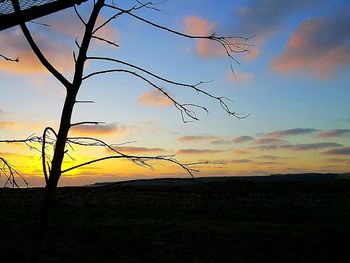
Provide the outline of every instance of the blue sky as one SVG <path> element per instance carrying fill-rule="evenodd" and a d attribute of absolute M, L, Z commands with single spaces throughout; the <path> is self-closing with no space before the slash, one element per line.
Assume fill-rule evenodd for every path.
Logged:
<path fill-rule="evenodd" d="M 253 45 L 250 54 L 237 55 L 238 64 L 233 65 L 235 76 L 230 72 L 230 65 L 220 48 L 197 40 L 185 39 L 157 29 L 125 15 L 108 25 L 101 34 L 105 37 L 118 43 L 120 47 L 116 48 L 94 41 L 89 54 L 113 57 L 136 64 L 167 78 L 188 83 L 213 80 L 201 88 L 219 96 L 223 95 L 233 100 L 228 104 L 234 111 L 252 114 L 242 121 L 231 117 L 219 107 L 217 102 L 188 90 L 161 84 L 168 91 L 179 101 L 205 104 L 211 113 L 198 112 L 199 122 L 183 123 L 179 112 L 165 99 L 160 96 L 144 83 L 127 75 L 111 74 L 88 79 L 79 92 L 79 98 L 96 101 L 94 105 L 80 105 L 76 107 L 73 119 L 77 121 L 104 121 L 106 125 L 74 131 L 75 133 L 96 135 L 111 143 L 134 141 L 123 150 L 130 152 L 177 154 L 178 160 L 189 161 L 207 160 L 226 164 L 201 166 L 198 176 L 217 175 L 259 175 L 280 172 L 347 172 L 350 167 L 350 110 L 348 103 L 350 96 L 349 82 L 350 56 L 349 4 L 345 1 L 250 1 L 168 0 L 158 7 L 166 12 L 145 9 L 136 13 L 157 23 L 182 32 L 204 34 L 255 36 L 248 42 Z M 64 88 L 37 63 L 18 28 L 11 28 L 0 33 L 0 53 L 12 57 L 20 57 L 20 63 L 11 63 L 0 59 L 1 96 L 0 101 L 0 139 L 26 137 L 33 133 L 39 134 L 46 125 L 57 127 L 64 96 Z M 67 10 L 36 20 L 52 26 L 46 27 L 35 24 L 28 25 L 50 60 L 66 75 L 70 74 L 75 37 L 80 34 L 81 27 L 72 10 Z M 81 184 L 96 181 L 127 179 L 145 177 L 185 176 L 183 172 L 173 167 L 158 166 L 155 173 L 126 163 L 108 163 L 80 171 L 64 179 L 63 184 Z M 28 165 L 28 160 L 38 163 L 39 156 L 25 147 L 1 144 L 0 153 L 13 163 L 18 163 L 18 169 L 35 184 L 41 184 L 40 165 Z M 86 72 L 109 68 L 112 64 L 91 62 L 86 67 Z M 77 159 L 105 153 L 85 150 L 75 154 Z M 78 8 L 84 16 L 88 16 L 90 1 Z M 108 8 L 102 12 L 101 21 L 112 14 Z M 248 140 L 239 143 L 241 136 L 251 136 Z M 131 1 L 118 1 L 120 5 L 127 6 Z"/>

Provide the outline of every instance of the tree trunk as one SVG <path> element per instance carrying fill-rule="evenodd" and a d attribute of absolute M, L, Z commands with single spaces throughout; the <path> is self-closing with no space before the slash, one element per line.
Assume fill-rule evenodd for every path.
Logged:
<path fill-rule="evenodd" d="M 65 84 L 67 93 L 60 121 L 60 125 L 55 146 L 51 169 L 49 173 L 49 177 L 45 187 L 43 205 L 42 207 L 40 221 L 35 244 L 33 258 L 33 262 L 39 262 L 45 245 L 45 240 L 49 229 L 50 215 L 52 209 L 55 201 L 56 192 L 58 184 L 62 171 L 62 165 L 65 153 L 65 147 L 69 131 L 71 127 L 71 119 L 78 92 L 82 83 L 83 72 L 87 53 L 92 37 L 94 28 L 100 11 L 104 4 L 105 0 L 98 0 L 95 4 L 88 22 L 86 25 L 83 39 L 79 50 L 79 54 L 75 65 L 75 69 L 73 83 Z"/>
<path fill-rule="evenodd" d="M 41 210 L 40 220 L 38 228 L 33 257 L 33 262 L 39 262 L 43 249 L 45 245 L 45 240 L 49 227 L 49 221 L 50 213 L 52 209 L 54 204 L 57 187 L 61 174 L 61 169 L 64 157 L 65 151 L 66 140 L 67 140 L 69 130 L 71 126 L 71 120 L 72 114 L 76 99 L 78 88 L 74 91 L 68 91 L 66 97 L 61 117 L 60 125 L 55 146 L 54 153 L 52 161 L 52 167 L 49 174 L 50 174 L 44 192 L 44 199 L 43 204 Z M 73 90 L 73 88 L 69 89 Z"/>

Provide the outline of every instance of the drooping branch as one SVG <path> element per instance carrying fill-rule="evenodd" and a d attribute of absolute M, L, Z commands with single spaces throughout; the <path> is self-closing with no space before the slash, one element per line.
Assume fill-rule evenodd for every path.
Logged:
<path fill-rule="evenodd" d="M 127 62 L 120 60 L 112 58 L 104 57 L 87 57 L 88 60 L 100 60 L 118 63 L 135 69 L 147 74 L 148 75 L 164 82 L 175 86 L 179 86 L 192 89 L 196 92 L 215 100 L 218 101 L 222 109 L 226 111 L 229 115 L 233 116 L 238 119 L 243 119 L 249 116 L 249 114 L 244 115 L 236 112 L 232 111 L 227 104 L 226 101 L 230 101 L 229 99 L 223 96 L 216 96 L 198 87 L 209 82 L 202 81 L 195 84 L 190 84 L 174 81 L 167 78 L 162 77 L 147 70 L 143 68 Z M 164 94 L 168 98 L 173 102 L 176 108 L 180 107 L 180 111 L 184 113 L 189 117 L 194 120 L 198 120 L 193 113 L 189 114 L 182 106 L 192 106 L 200 108 L 208 112 L 206 108 L 198 105 L 192 104 L 180 104 L 163 89 L 154 84 L 144 77 L 135 72 L 127 70 L 119 69 L 109 69 L 111 70 L 106 70 L 94 72 L 89 74 L 82 79 L 86 79 L 96 75 L 111 73 L 114 72 L 123 72 L 127 73 L 132 74 L 144 80 Z"/>
<path fill-rule="evenodd" d="M 208 113 L 208 111 L 206 107 L 200 105 L 192 104 L 181 104 L 162 88 L 157 85 L 145 77 L 135 72 L 129 70 L 121 69 L 110 69 L 112 70 L 107 70 L 99 71 L 91 73 L 84 77 L 83 76 L 83 80 L 85 80 L 93 76 L 103 74 L 115 72 L 127 73 L 132 75 L 142 80 L 159 91 L 173 103 L 176 108 L 180 111 L 182 118 L 183 121 L 186 122 L 185 116 L 186 116 L 193 120 L 198 121 L 199 121 L 199 119 L 196 115 L 194 111 L 193 111 L 188 107 L 193 107 L 202 109 L 203 110 Z"/>
<path fill-rule="evenodd" d="M 149 156 L 140 156 L 125 154 L 118 150 L 118 147 L 124 144 L 109 144 L 99 139 L 91 137 L 70 137 L 66 140 L 69 145 L 90 146 L 94 146 L 103 147 L 110 151 L 114 153 L 114 155 L 104 157 L 95 159 L 73 166 L 62 171 L 62 174 L 85 166 L 99 162 L 107 160 L 116 159 L 125 159 L 129 160 L 138 165 L 149 168 L 153 170 L 153 166 L 147 163 L 147 162 L 152 160 L 169 162 L 174 164 L 178 166 L 187 172 L 192 178 L 194 172 L 198 172 L 200 171 L 189 167 L 193 165 L 193 163 L 186 164 L 182 163 L 174 158 L 175 155 L 171 155 L 165 156 L 167 155 Z M 125 143 L 130 143 L 129 141 Z"/>
<path fill-rule="evenodd" d="M 21 176 L 7 160 L 2 157 L 0 157 L 0 178 L 3 174 L 6 178 L 6 181 L 4 185 L 5 188 L 9 183 L 11 183 L 13 188 L 15 187 L 19 188 L 19 186 L 17 182 L 15 177 L 17 176 L 21 178 L 21 180 L 26 184 L 24 185 L 28 186 L 28 183 L 23 176 Z"/>
<path fill-rule="evenodd" d="M 73 166 L 62 171 L 62 174 L 85 166 L 90 165 L 94 163 L 101 162 L 106 160 L 117 159 L 127 159 L 138 165 L 145 166 L 151 168 L 153 167 L 149 165 L 148 163 L 147 165 L 147 161 L 151 160 L 164 161 L 169 162 L 175 164 L 183 169 L 192 177 L 194 176 L 193 172 L 198 172 L 198 170 L 187 167 L 187 166 L 173 158 L 169 158 L 161 156 L 140 156 L 128 155 L 122 154 L 124 155 L 115 155 L 103 157 L 79 164 L 80 165 Z"/>

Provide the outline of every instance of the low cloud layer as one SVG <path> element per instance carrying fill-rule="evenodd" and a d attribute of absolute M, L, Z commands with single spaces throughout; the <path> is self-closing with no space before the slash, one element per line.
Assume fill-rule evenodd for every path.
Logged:
<path fill-rule="evenodd" d="M 340 147 L 342 148 L 332 149 L 328 150 L 321 153 L 323 155 L 350 155 L 350 147 Z"/>
<path fill-rule="evenodd" d="M 266 151 L 264 150 L 285 150 L 294 152 L 305 151 L 321 150 L 325 149 L 330 148 L 342 147 L 343 145 L 336 143 L 326 142 L 322 142 L 320 143 L 315 143 L 295 144 L 278 144 L 280 143 L 274 144 L 270 144 L 264 145 L 264 144 L 252 147 L 250 147 L 250 149 Z"/>
<path fill-rule="evenodd" d="M 216 136 L 205 136 L 201 135 L 203 136 L 184 136 L 177 138 L 178 141 L 185 142 L 195 142 L 212 140 L 216 140 L 219 138 Z"/>
<path fill-rule="evenodd" d="M 181 149 L 177 151 L 179 152 L 177 153 L 182 154 L 194 155 L 205 154 L 213 154 L 223 152 L 223 150 L 219 150 L 205 149 Z"/>

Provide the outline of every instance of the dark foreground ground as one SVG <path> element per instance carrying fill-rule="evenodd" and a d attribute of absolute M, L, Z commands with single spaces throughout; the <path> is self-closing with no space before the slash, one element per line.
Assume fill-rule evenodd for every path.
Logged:
<path fill-rule="evenodd" d="M 290 180 L 258 180 L 225 178 L 220 180 L 196 181 L 180 180 L 140 181 L 101 188 L 93 187 L 60 188 L 59 201 L 52 216 L 51 229 L 43 256 L 43 262 L 204 262 L 350 262 L 350 180 L 345 178 L 340 179 Z M 27 262 L 31 254 L 32 238 L 38 217 L 40 201 L 42 197 L 42 189 L 24 189 L 18 190 L 0 189 L 0 262 Z"/>

